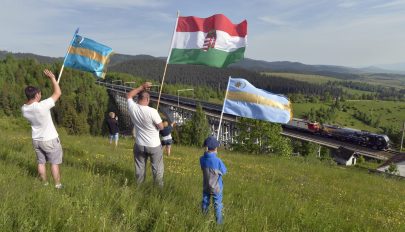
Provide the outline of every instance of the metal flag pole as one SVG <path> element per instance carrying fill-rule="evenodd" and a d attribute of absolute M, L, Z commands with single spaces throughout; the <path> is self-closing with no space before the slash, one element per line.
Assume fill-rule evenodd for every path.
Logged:
<path fill-rule="evenodd" d="M 230 75 L 228 81 L 228 82 L 225 95 L 224 100 L 224 101 L 221 113 L 219 124 L 217 132 L 217 140 L 219 140 L 219 137 L 221 126 L 223 115 L 224 110 L 225 106 L 228 93 L 229 85 L 231 77 Z"/>
<path fill-rule="evenodd" d="M 59 83 L 62 75 L 62 73 L 64 69 L 64 65 L 67 57 L 72 45 L 76 35 L 78 34 L 79 30 L 79 28 L 77 28 L 69 45 L 66 53 L 64 59 L 61 69 L 59 73 L 59 74 L 58 78 L 57 83 Z"/>
<path fill-rule="evenodd" d="M 170 58 L 173 45 L 175 32 L 176 32 L 179 16 L 180 13 L 178 9 L 177 13 L 177 17 L 175 25 L 173 32 L 171 43 L 168 56 L 166 62 L 163 75 L 162 82 L 161 82 L 159 94 L 157 104 L 157 109 L 159 108 L 160 100 L 163 87 L 163 85 L 165 77 L 168 64 Z"/>

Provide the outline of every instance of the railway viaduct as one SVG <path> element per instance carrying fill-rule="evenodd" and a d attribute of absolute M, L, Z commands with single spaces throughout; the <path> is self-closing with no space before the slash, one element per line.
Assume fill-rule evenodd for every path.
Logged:
<path fill-rule="evenodd" d="M 197 104 L 201 104 L 210 124 L 212 133 L 216 134 L 218 128 L 222 105 L 215 104 L 182 97 L 165 94 L 162 94 L 160 101 L 160 105 L 159 110 L 173 121 L 180 125 L 191 118 L 194 113 L 195 113 Z M 283 129 L 282 135 L 295 139 L 311 142 L 333 149 L 337 149 L 342 146 L 366 157 L 381 160 L 386 160 L 398 153 L 394 151 L 379 151 L 332 139 L 286 129 Z M 97 84 L 105 87 L 110 95 L 114 100 L 117 106 L 121 116 L 120 121 L 128 131 L 131 131 L 132 125 L 127 108 L 126 93 L 130 91 L 132 88 L 128 86 L 115 84 L 102 81 L 96 81 Z M 227 144 L 232 143 L 234 138 L 237 133 L 237 122 L 238 120 L 236 116 L 224 114 L 219 137 L 222 144 Z M 151 102 L 157 102 L 158 97 L 158 93 L 151 91 Z"/>

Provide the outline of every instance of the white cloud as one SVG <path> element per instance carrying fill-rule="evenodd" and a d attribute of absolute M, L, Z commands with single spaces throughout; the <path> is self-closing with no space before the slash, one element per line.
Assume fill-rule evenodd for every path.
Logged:
<path fill-rule="evenodd" d="M 405 0 L 398 0 L 396 1 L 387 2 L 380 4 L 376 5 L 372 8 L 388 8 L 397 7 L 405 5 Z"/>
<path fill-rule="evenodd" d="M 357 5 L 358 3 L 357 1 L 349 0 L 344 0 L 346 1 L 339 2 L 338 5 L 339 7 L 346 8 L 351 8 Z"/>
<path fill-rule="evenodd" d="M 59 5 L 69 6 L 76 5 L 74 6 L 86 5 L 90 5 L 96 7 L 122 8 L 133 7 L 152 7 L 152 8 L 165 6 L 167 4 L 163 1 L 155 0 L 72 0 L 68 1 L 62 0 L 44 0 L 50 4 Z"/>
<path fill-rule="evenodd" d="M 267 16 L 260 16 L 262 17 L 258 17 L 258 19 L 266 23 L 277 26 L 286 26 L 290 24 L 289 22 L 278 19 L 273 17 Z"/>

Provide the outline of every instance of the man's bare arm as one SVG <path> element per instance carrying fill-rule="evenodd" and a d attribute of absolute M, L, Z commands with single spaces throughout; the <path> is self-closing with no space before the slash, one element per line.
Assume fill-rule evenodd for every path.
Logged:
<path fill-rule="evenodd" d="M 135 97 L 138 93 L 144 90 L 146 90 L 150 89 L 150 88 L 152 84 L 151 82 L 146 82 L 144 83 L 138 87 L 131 90 L 127 95 L 127 99 L 131 99 Z"/>
<path fill-rule="evenodd" d="M 157 129 L 159 130 L 163 130 L 164 128 L 162 121 L 161 123 L 157 124 L 156 125 Z"/>
<path fill-rule="evenodd" d="M 45 75 L 49 78 L 52 83 L 53 93 L 51 97 L 55 102 L 59 99 L 62 93 L 60 88 L 59 84 L 58 84 L 54 74 L 49 70 L 47 69 L 45 69 L 44 72 Z"/>

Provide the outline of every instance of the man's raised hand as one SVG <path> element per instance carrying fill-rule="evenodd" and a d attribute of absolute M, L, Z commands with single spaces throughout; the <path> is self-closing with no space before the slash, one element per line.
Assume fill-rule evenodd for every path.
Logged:
<path fill-rule="evenodd" d="M 152 85 L 152 83 L 150 82 L 146 82 L 142 84 L 144 90 L 150 90 L 150 89 Z"/>
<path fill-rule="evenodd" d="M 46 69 L 43 71 L 46 76 L 50 79 L 56 79 L 55 76 L 50 70 Z"/>

